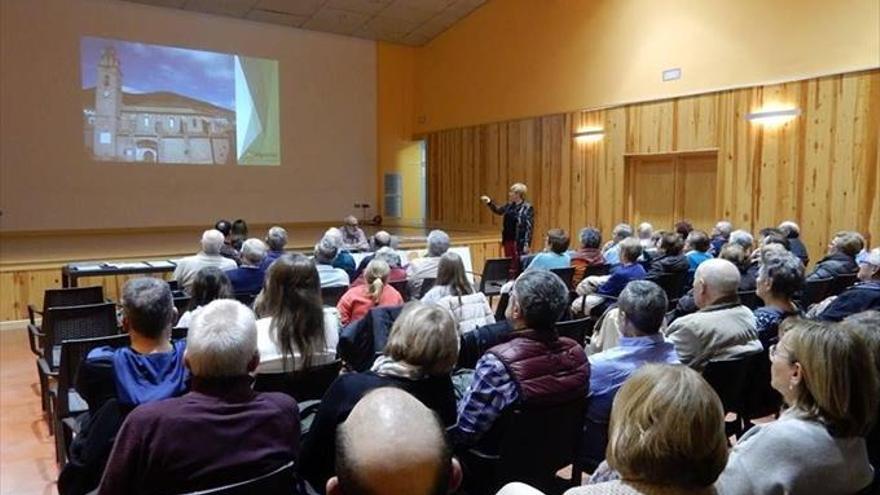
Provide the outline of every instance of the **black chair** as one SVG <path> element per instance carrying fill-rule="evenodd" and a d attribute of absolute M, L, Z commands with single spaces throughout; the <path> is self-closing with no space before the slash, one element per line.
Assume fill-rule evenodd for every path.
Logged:
<path fill-rule="evenodd" d="M 519 481 L 529 484 L 546 493 L 555 493 L 559 491 L 555 475 L 559 469 L 575 462 L 577 449 L 581 440 L 585 413 L 586 397 L 559 405 L 547 406 L 518 406 L 504 412 L 485 438 L 490 445 L 497 441 L 497 451 L 492 452 L 481 447 L 473 448 L 463 454 L 465 465 L 471 467 L 468 471 L 474 473 L 472 480 L 474 486 L 465 486 L 469 493 L 494 493 L 503 485 L 512 481 Z"/>
<path fill-rule="evenodd" d="M 830 294 L 834 278 L 831 277 L 809 280 L 805 281 L 801 299 L 801 307 L 805 309 L 812 305 L 822 301 Z"/>
<path fill-rule="evenodd" d="M 238 293 L 238 292 L 234 294 L 234 298 L 246 306 L 252 308 L 257 295 L 252 293 Z"/>
<path fill-rule="evenodd" d="M 172 327 L 171 337 L 172 341 L 183 340 L 187 338 L 188 331 L 188 327 Z"/>
<path fill-rule="evenodd" d="M 858 282 L 858 278 L 857 273 L 850 274 L 838 275 L 834 277 L 830 287 L 828 295 L 830 296 L 834 295 L 834 296 L 838 295 L 851 286 Z"/>
<path fill-rule="evenodd" d="M 741 303 L 750 309 L 754 310 L 764 305 L 762 300 L 757 296 L 756 291 L 753 290 L 749 291 L 738 291 L 737 294 Z"/>
<path fill-rule="evenodd" d="M 94 286 L 90 287 L 84 287 L 53 289 L 45 289 L 42 310 L 38 310 L 34 305 L 28 303 L 29 326 L 28 324 L 29 338 L 29 344 L 32 352 L 37 356 L 42 356 L 42 350 L 39 346 L 39 338 L 38 336 L 41 331 L 41 326 L 36 324 L 36 319 L 37 315 L 44 316 L 45 311 L 50 308 L 57 307 L 76 306 L 90 304 L 98 304 L 104 302 L 103 286 Z"/>
<path fill-rule="evenodd" d="M 520 272 L 524 271 L 532 262 L 536 255 L 535 253 L 531 253 L 524 255 L 520 256 Z"/>
<path fill-rule="evenodd" d="M 495 316 L 496 321 L 500 321 L 506 319 L 506 309 L 509 304 L 509 300 L 510 296 L 509 293 L 501 293 L 499 297 L 498 303 L 496 307 Z"/>
<path fill-rule="evenodd" d="M 408 280 L 401 280 L 399 281 L 395 281 L 388 283 L 399 292 L 402 297 L 404 302 L 408 302 L 411 298 L 409 291 L 408 284 Z"/>
<path fill-rule="evenodd" d="M 37 360 L 37 366 L 44 411 L 49 411 L 49 403 L 48 390 L 49 382 L 56 377 L 60 363 L 61 342 L 68 340 L 102 337 L 118 334 L 118 323 L 116 313 L 116 307 L 114 303 L 95 304 L 64 307 L 54 307 L 44 311 L 44 319 L 40 331 L 35 332 L 40 341 L 40 348 L 43 352 Z"/>
<path fill-rule="evenodd" d="M 574 290 L 573 283 L 574 271 L 576 270 L 572 267 L 567 267 L 565 268 L 561 268 L 551 269 L 550 271 L 558 276 L 569 290 Z"/>
<path fill-rule="evenodd" d="M 769 349 L 765 348 L 762 352 L 749 357 L 748 369 L 746 374 L 744 388 L 745 392 L 740 415 L 744 432 L 751 426 L 750 420 L 779 414 L 782 403 L 782 396 L 770 385 L 771 373 L 771 365 L 769 355 Z"/>
<path fill-rule="evenodd" d="M 669 301 L 673 301 L 679 299 L 685 292 L 686 284 L 688 276 L 687 272 L 670 272 L 666 273 L 656 274 L 646 278 L 646 279 L 654 282 L 662 288 L 666 294 Z"/>
<path fill-rule="evenodd" d="M 333 286 L 329 287 L 322 287 L 321 290 L 322 301 L 324 305 L 329 306 L 335 307 L 343 295 L 349 288 L 348 286 Z"/>
<path fill-rule="evenodd" d="M 724 408 L 724 413 L 733 413 L 738 416 L 735 422 L 726 424 L 728 435 L 738 435 L 741 431 L 739 424 L 741 420 L 740 416 L 744 408 L 744 401 L 746 382 L 749 369 L 752 362 L 751 356 L 739 359 L 723 361 L 713 361 L 707 364 L 703 371 L 703 376 L 718 395 Z"/>
<path fill-rule="evenodd" d="M 78 415 L 88 410 L 88 406 L 74 388 L 74 381 L 79 367 L 90 351 L 98 347 L 107 346 L 117 348 L 129 345 L 131 338 L 126 334 L 103 337 L 65 340 L 60 345 L 60 359 L 56 383 L 49 388 L 49 395 L 52 406 L 52 415 L 51 419 L 55 433 L 56 459 L 59 466 L 63 465 L 66 457 L 67 448 L 74 434 L 78 433 L 78 425 L 75 419 Z"/>
<path fill-rule="evenodd" d="M 176 280 L 167 280 L 168 285 L 172 292 L 176 292 L 181 290 L 179 284 L 180 283 Z"/>
<path fill-rule="evenodd" d="M 183 315 L 187 311 L 190 304 L 191 299 L 190 295 L 183 294 L 179 295 L 173 295 L 173 303 L 178 312 L 178 315 Z"/>
<path fill-rule="evenodd" d="M 512 258 L 490 258 L 485 261 L 482 273 L 480 279 L 479 291 L 484 293 L 491 300 L 492 297 L 500 294 L 500 288 L 508 281 Z"/>
<path fill-rule="evenodd" d="M 584 346 L 588 336 L 592 335 L 593 327 L 597 319 L 588 317 L 583 318 L 557 322 L 555 327 L 559 336 L 571 338 L 581 345 Z"/>
<path fill-rule="evenodd" d="M 495 323 L 476 328 L 472 331 L 462 334 L 460 338 L 460 347 L 456 369 L 463 369 L 461 368 L 473 369 L 479 359 L 487 350 L 503 341 L 506 334 L 512 331 L 512 327 L 509 321 L 502 319 Z"/>
<path fill-rule="evenodd" d="M 256 494 L 263 495 L 292 495 L 300 493 L 294 469 L 294 462 L 292 461 L 271 472 L 252 479 L 220 487 L 188 493 L 183 495 L 252 495 Z"/>
<path fill-rule="evenodd" d="M 326 391 L 339 374 L 342 364 L 341 359 L 330 363 L 313 366 L 307 369 L 283 372 L 265 373 L 257 373 L 254 385 L 254 390 L 268 392 L 282 392 L 292 397 L 301 403 L 310 400 L 320 400 Z"/>
<path fill-rule="evenodd" d="M 424 297 L 427 293 L 429 291 L 434 287 L 437 278 L 422 278 L 418 296 L 419 300 Z"/>
<path fill-rule="evenodd" d="M 591 265 L 587 266 L 584 274 L 584 278 L 591 276 L 604 276 L 609 274 L 611 266 L 607 264 L 603 264 L 599 265 Z"/>

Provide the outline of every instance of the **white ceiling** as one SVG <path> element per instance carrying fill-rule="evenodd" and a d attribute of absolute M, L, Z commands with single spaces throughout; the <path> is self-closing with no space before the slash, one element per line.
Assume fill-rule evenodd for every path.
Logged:
<path fill-rule="evenodd" d="M 420 46 L 434 38 L 488 0 L 126 0 L 132 2 L 228 16 L 281 25 L 416 46 Z"/>

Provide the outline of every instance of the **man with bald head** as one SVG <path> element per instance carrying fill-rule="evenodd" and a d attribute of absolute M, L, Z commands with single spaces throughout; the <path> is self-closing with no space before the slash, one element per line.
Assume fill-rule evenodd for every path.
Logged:
<path fill-rule="evenodd" d="M 364 495 L 371 494 L 398 495 L 441 495 L 453 492 L 457 489 L 462 477 L 460 465 L 452 457 L 440 422 L 434 413 L 411 395 L 397 388 L 385 387 L 371 392 L 358 402 L 346 420 L 337 429 L 336 476 L 329 479 L 326 488 L 327 495 Z"/>
<path fill-rule="evenodd" d="M 675 320 L 665 331 L 667 340 L 673 344 L 681 362 L 699 370 L 712 361 L 722 361 L 738 359 L 761 351 L 763 347 L 758 338 L 755 319 L 752 311 L 740 303 L 737 294 L 740 277 L 740 272 L 734 264 L 724 259 L 711 259 L 700 264 L 695 272 L 693 295 L 698 311 Z"/>

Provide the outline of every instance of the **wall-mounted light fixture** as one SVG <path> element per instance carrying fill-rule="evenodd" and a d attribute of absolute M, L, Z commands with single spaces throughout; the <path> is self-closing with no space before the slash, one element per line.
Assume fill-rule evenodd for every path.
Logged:
<path fill-rule="evenodd" d="M 797 108 L 788 108 L 786 109 L 773 109 L 761 110 L 749 113 L 746 117 L 749 121 L 765 125 L 778 125 L 789 121 L 797 117 L 801 112 L 801 110 Z"/>
<path fill-rule="evenodd" d="M 590 129 L 586 129 L 578 131 L 573 134 L 574 138 L 579 142 L 592 142 L 599 141 L 603 138 L 604 134 L 604 129 L 598 128 L 594 128 Z"/>

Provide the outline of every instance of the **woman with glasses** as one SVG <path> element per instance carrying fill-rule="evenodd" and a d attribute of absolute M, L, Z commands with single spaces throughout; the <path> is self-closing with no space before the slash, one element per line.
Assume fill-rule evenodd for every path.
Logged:
<path fill-rule="evenodd" d="M 779 343 L 770 347 L 771 386 L 782 395 L 787 408 L 778 420 L 752 428 L 738 442 L 731 451 L 727 466 L 716 484 L 719 494 L 850 494 L 859 492 L 871 483 L 873 475 L 868 459 L 864 436 L 869 432 L 877 411 L 877 373 L 869 350 L 862 338 L 848 328 L 791 317 L 781 325 Z"/>

